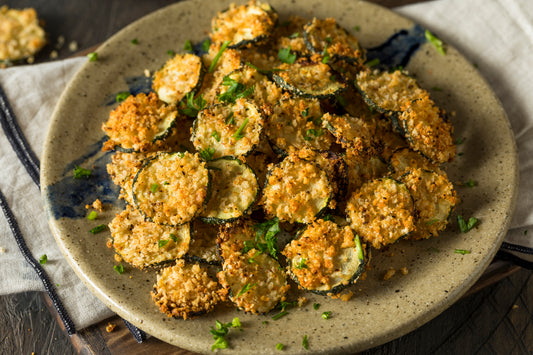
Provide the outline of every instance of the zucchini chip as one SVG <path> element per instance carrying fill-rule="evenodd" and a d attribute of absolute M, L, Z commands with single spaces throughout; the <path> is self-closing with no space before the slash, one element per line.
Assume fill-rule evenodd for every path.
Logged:
<path fill-rule="evenodd" d="M 279 302 L 284 300 L 287 292 L 290 287 L 287 282 L 287 277 L 277 260 L 266 253 L 262 253 L 256 249 L 251 249 L 246 254 L 234 253 L 224 259 L 223 268 L 217 275 L 219 282 L 228 292 L 230 300 L 240 309 L 255 314 L 262 314 L 274 309 Z"/>
<path fill-rule="evenodd" d="M 209 103 L 216 101 L 216 95 L 223 80 L 226 75 L 242 66 L 242 60 L 241 51 L 237 50 L 229 49 L 224 50 L 215 63 L 215 59 L 220 49 L 220 45 L 212 43 L 207 54 L 201 57 L 206 68 L 213 66 L 212 72 L 207 72 L 204 76 L 201 88 L 198 92 L 198 96 L 202 96 Z"/>
<path fill-rule="evenodd" d="M 254 101 L 258 107 L 266 113 L 270 112 L 270 107 L 276 104 L 282 96 L 282 90 L 274 83 L 267 78 L 268 77 L 257 70 L 247 65 L 239 68 L 230 73 L 223 78 L 223 81 L 219 87 L 219 93 L 217 96 L 219 101 L 230 100 L 232 95 L 239 96 L 239 86 L 245 93 L 248 89 L 250 93 L 248 97 Z"/>
<path fill-rule="evenodd" d="M 289 244 L 285 248 L 281 253 L 288 258 L 288 268 L 291 278 L 301 287 L 312 292 L 324 295 L 338 293 L 347 286 L 354 283 L 364 270 L 365 262 L 364 251 L 358 236 L 354 235 L 352 229 L 348 226 L 341 227 L 333 222 L 319 219 L 307 226 L 303 232 Z"/>
<path fill-rule="evenodd" d="M 266 134 L 274 150 L 280 155 L 285 155 L 293 149 L 297 150 L 306 147 L 321 150 L 328 150 L 332 143 L 332 137 L 321 125 L 323 112 L 321 108 L 320 103 L 317 99 L 289 98 L 280 101 L 277 105 L 273 107 L 273 112 L 267 121 L 266 130 Z"/>
<path fill-rule="evenodd" d="M 116 253 L 120 255 L 123 260 L 135 267 L 141 269 L 151 266 L 155 266 L 181 258 L 189 250 L 190 236 L 190 228 L 189 224 L 185 224 L 178 226 L 167 226 L 158 224 L 144 220 L 144 216 L 137 210 L 128 205 L 126 209 L 115 217 L 109 225 L 113 242 L 113 247 Z"/>
<path fill-rule="evenodd" d="M 248 213 L 255 201 L 258 195 L 259 187 L 255 174 L 250 167 L 236 158 L 232 157 L 223 157 L 208 162 L 207 167 L 211 172 L 212 177 L 211 194 L 210 200 L 199 216 L 204 222 L 218 224 L 230 222 L 235 220 Z"/>
<path fill-rule="evenodd" d="M 186 319 L 196 317 L 206 313 L 214 309 L 215 305 L 226 299 L 226 295 L 225 290 L 221 289 L 218 283 L 209 276 L 206 269 L 198 264 L 186 264 L 184 260 L 178 260 L 175 266 L 164 268 L 157 276 L 157 281 L 151 294 L 153 300 L 163 313 L 169 317 L 173 317 Z"/>
<path fill-rule="evenodd" d="M 120 187 L 120 198 L 124 199 L 129 204 L 133 206 L 134 204 L 132 193 L 132 186 L 134 178 L 139 170 L 142 166 L 145 159 L 146 159 L 151 155 L 140 153 L 125 153 L 116 151 L 111 157 L 111 162 L 106 165 L 107 171 L 113 182 Z"/>
<path fill-rule="evenodd" d="M 307 48 L 312 52 L 324 55 L 326 52 L 331 56 L 345 60 L 352 63 L 361 63 L 365 61 L 365 54 L 356 37 L 337 24 L 335 19 L 331 18 L 327 18 L 323 20 L 314 18 L 311 22 L 305 25 L 303 35 Z"/>
<path fill-rule="evenodd" d="M 207 224 L 198 219 L 197 219 L 192 222 L 192 235 L 189 249 L 186 255 L 184 255 L 184 259 L 210 265 L 220 265 L 220 261 L 217 252 L 217 246 L 216 239 L 217 241 L 218 228 L 210 224 Z"/>
<path fill-rule="evenodd" d="M 338 94 L 347 87 L 344 83 L 337 81 L 338 76 L 328 65 L 323 63 L 321 55 L 315 55 L 309 58 L 304 57 L 299 59 L 292 64 L 283 63 L 279 68 L 281 70 L 276 72 L 272 75 L 274 81 L 282 88 L 298 96 L 309 98 L 326 99 L 334 96 Z"/>
<path fill-rule="evenodd" d="M 453 141 L 452 134 L 453 129 L 452 125 L 444 120 L 442 112 L 426 94 L 422 98 L 415 100 L 409 102 L 402 107 L 405 110 L 400 114 L 398 118 L 410 147 L 414 150 L 419 152 L 433 161 L 437 163 L 442 163 L 451 161 L 455 158 L 456 147 Z"/>
<path fill-rule="evenodd" d="M 337 203 L 345 198 L 347 191 L 349 182 L 348 177 L 348 168 L 346 163 L 340 155 L 334 152 L 328 151 L 319 151 L 308 149 L 303 149 L 297 152 L 298 157 L 316 163 L 319 167 L 325 171 L 330 181 L 333 191 L 333 197 L 329 204 L 329 208 L 334 209 L 337 207 Z"/>
<path fill-rule="evenodd" d="M 338 143 L 342 145 L 345 148 L 351 150 L 353 155 L 357 152 L 362 155 L 371 155 L 376 153 L 376 147 L 377 143 L 375 139 L 376 133 L 376 127 L 364 119 L 346 114 L 342 116 L 328 113 L 326 113 L 322 118 L 322 125 L 330 131 L 336 138 Z"/>
<path fill-rule="evenodd" d="M 364 240 L 372 244 L 375 248 L 379 249 L 383 246 L 393 243 L 412 232 L 415 228 L 414 211 L 414 204 L 413 199 L 406 185 L 390 178 L 382 178 L 365 183 L 361 188 L 350 197 L 347 206 L 347 214 L 350 220 L 350 225 L 355 232 Z"/>
<path fill-rule="evenodd" d="M 177 225 L 191 221 L 200 211 L 205 203 L 209 199 L 210 189 L 210 175 L 205 163 L 201 161 L 198 154 L 184 153 L 161 153 L 147 161 L 139 171 L 134 179 L 132 188 L 135 205 L 144 215 L 147 219 L 160 224 Z"/>
<path fill-rule="evenodd" d="M 271 51 L 271 57 L 276 58 L 280 49 L 288 48 L 299 56 L 307 55 L 309 52 L 306 46 L 303 35 L 303 27 L 309 20 L 298 16 L 293 16 L 291 15 L 288 20 L 278 24 L 273 31 L 269 44 Z"/>
<path fill-rule="evenodd" d="M 255 149 L 259 143 L 263 127 L 264 119 L 263 115 L 253 101 L 245 99 L 239 99 L 234 103 L 225 103 L 213 105 L 201 111 L 194 123 L 193 128 L 193 133 L 191 139 L 195 148 L 199 151 L 212 151 L 211 158 L 217 158 L 230 155 L 235 156 L 246 155 Z"/>
<path fill-rule="evenodd" d="M 125 152 L 145 152 L 157 150 L 162 140 L 170 134 L 176 120 L 177 112 L 174 107 L 166 105 L 163 101 L 159 100 L 156 94 L 152 92 L 148 95 L 141 93 L 135 96 L 131 95 L 126 99 L 115 109 L 111 111 L 108 121 L 101 127 L 110 139 L 103 144 L 103 151 L 116 149 Z"/>
<path fill-rule="evenodd" d="M 242 254 L 245 247 L 255 240 L 256 231 L 253 227 L 253 222 L 249 219 L 244 219 L 233 223 L 229 223 L 221 226 L 217 239 L 217 251 L 219 256 L 223 261 L 229 258 L 233 254 L 238 253 Z"/>
<path fill-rule="evenodd" d="M 178 54 L 168 60 L 162 68 L 155 72 L 152 84 L 152 88 L 157 94 L 159 99 L 169 104 L 176 104 L 182 100 L 188 93 L 196 91 L 201 86 L 203 77 L 205 72 L 205 68 L 201 58 L 193 54 L 188 53 L 186 54 Z"/>
<path fill-rule="evenodd" d="M 306 161 L 295 156 L 289 156 L 280 163 L 270 167 L 267 176 L 266 184 L 263 190 L 262 205 L 266 214 L 271 217 L 278 217 L 280 221 L 305 223 L 309 223 L 326 210 L 333 195 L 333 188 L 326 172 L 315 163 Z"/>
<path fill-rule="evenodd" d="M 439 173 L 418 168 L 410 171 L 402 176 L 401 180 L 407 187 L 411 193 L 417 213 L 417 219 L 415 223 L 416 230 L 408 237 L 412 239 L 425 239 L 433 236 L 437 236 L 439 232 L 445 229 L 449 218 L 455 206 L 459 201 L 452 184 L 448 179 L 444 172 Z"/>
<path fill-rule="evenodd" d="M 212 31 L 210 35 L 212 42 L 217 43 L 222 43 L 227 40 L 231 43 L 230 48 L 236 48 L 247 47 L 265 42 L 271 34 L 277 21 L 278 15 L 269 4 L 249 0 L 248 4 L 239 6 L 232 3 L 227 10 L 218 13 L 216 17 L 212 19 Z"/>

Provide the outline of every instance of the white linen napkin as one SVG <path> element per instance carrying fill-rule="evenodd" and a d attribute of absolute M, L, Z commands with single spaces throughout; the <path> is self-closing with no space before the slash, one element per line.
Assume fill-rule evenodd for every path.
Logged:
<path fill-rule="evenodd" d="M 529 97 L 533 87 L 533 72 L 529 69 L 533 62 L 533 4 L 528 0 L 439 0 L 426 3 L 406 6 L 394 10 L 427 28 L 446 42 L 460 50 L 470 61 L 477 64 L 481 73 L 488 81 L 502 102 L 509 117 L 517 140 L 520 162 L 520 183 L 518 204 L 509 233 L 502 248 L 515 256 L 518 263 L 531 267 L 533 263 L 533 134 L 533 101 Z M 53 289 L 73 323 L 73 327 L 79 330 L 114 315 L 107 307 L 92 295 L 75 275 L 61 254 L 48 227 L 37 184 L 32 179 L 13 148 L 5 128 L 0 137 L 0 204 L 4 213 L 0 213 L 0 295 L 32 290 Z M 78 58 L 37 65 L 16 67 L 0 70 L 0 83 L 22 134 L 37 157 L 41 156 L 43 143 L 51 113 L 61 93 L 70 79 L 86 58 Z M 35 261 L 46 253 L 48 262 L 42 266 L 50 282 L 43 282 L 22 255 L 12 220 L 18 221 L 19 232 Z M 11 218 L 6 210 L 13 212 Z"/>

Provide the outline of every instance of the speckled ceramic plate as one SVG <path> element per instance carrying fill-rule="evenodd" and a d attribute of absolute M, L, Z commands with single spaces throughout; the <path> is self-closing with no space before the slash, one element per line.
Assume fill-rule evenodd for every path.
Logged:
<path fill-rule="evenodd" d="M 179 3 L 156 12 L 125 28 L 98 49 L 98 61 L 85 64 L 65 91 L 54 114 L 42 159 L 42 190 L 52 229 L 60 247 L 73 269 L 94 293 L 116 313 L 153 336 L 177 346 L 199 352 L 210 352 L 213 339 L 208 330 L 218 321 L 229 322 L 236 316 L 240 317 L 244 331 L 232 333 L 228 338 L 233 353 L 274 353 L 276 344 L 283 343 L 288 353 L 305 353 L 358 351 L 378 345 L 410 332 L 436 316 L 452 304 L 478 279 L 497 251 L 508 227 L 517 189 L 517 154 L 509 123 L 497 99 L 475 69 L 453 48 L 448 47 L 446 56 L 439 54 L 431 44 L 425 42 L 423 29 L 406 19 L 378 6 L 351 0 L 272 0 L 272 4 L 283 18 L 291 14 L 309 17 L 334 17 L 342 26 L 355 33 L 366 48 L 374 48 L 369 56 L 393 55 L 389 65 L 403 64 L 419 81 L 422 87 L 429 89 L 435 101 L 449 112 L 455 128 L 455 137 L 464 140 L 458 147 L 459 156 L 447 168 L 451 179 L 457 183 L 474 179 L 478 185 L 472 188 L 457 186 L 461 201 L 447 231 L 437 238 L 418 242 L 401 241 L 384 252 L 374 253 L 369 277 L 352 288 L 354 297 L 346 302 L 307 293 L 308 303 L 275 322 L 270 316 L 251 316 L 224 306 L 204 317 L 188 321 L 166 318 L 151 301 L 150 292 L 155 281 L 155 272 L 143 272 L 126 267 L 125 273 L 120 275 L 114 271 L 113 251 L 106 247 L 108 232 L 94 235 L 88 232 L 95 224 L 108 223 L 121 207 L 116 201 L 117 191 L 107 177 L 104 166 L 110 157 L 100 152 L 103 134 L 100 128 L 112 108 L 116 93 L 144 87 L 143 71 L 158 69 L 168 58 L 167 50 L 180 51 L 186 40 L 199 41 L 205 39 L 213 15 L 227 6 L 229 1 L 205 1 L 193 0 Z M 93 222 L 87 220 L 85 206 L 97 197 L 115 207 Z M 457 214 L 479 217 L 480 225 L 466 234 L 460 232 L 454 220 Z M 71 171 L 75 165 L 93 168 L 93 176 L 86 180 L 73 180 Z M 389 268 L 398 269 L 406 266 L 408 275 L 397 274 L 387 281 L 382 278 Z M 308 336 L 309 350 L 304 350 L 301 344 L 304 335 Z M 332 316 L 327 321 L 321 318 L 322 311 L 332 311 Z M 454 249 L 470 250 L 470 255 L 455 254 Z M 322 304 L 319 310 L 312 309 L 315 302 Z M 138 45 L 130 43 L 136 37 Z"/>

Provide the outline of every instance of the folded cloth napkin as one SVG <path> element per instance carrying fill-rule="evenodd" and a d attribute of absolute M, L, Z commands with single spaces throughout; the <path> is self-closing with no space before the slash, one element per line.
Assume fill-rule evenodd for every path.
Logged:
<path fill-rule="evenodd" d="M 0 70 L 0 120 L 3 130 L 0 137 L 0 204 L 3 214 L 0 218 L 0 267 L 3 271 L 0 280 L 0 295 L 31 290 L 46 290 L 50 295 L 70 334 L 113 315 L 111 311 L 91 294 L 74 274 L 62 256 L 49 230 L 40 197 L 38 182 L 38 162 L 51 113 L 60 95 L 69 80 L 86 59 L 78 58 L 38 65 L 17 67 Z M 519 153 L 521 175 L 517 208 L 509 232 L 501 250 L 523 266 L 533 268 L 533 231 L 527 233 L 533 226 L 533 102 L 528 96 L 533 88 L 533 73 L 529 68 L 533 61 L 533 5 L 527 0 L 469 0 L 439 0 L 426 3 L 402 7 L 394 10 L 427 28 L 451 45 L 457 48 L 478 67 L 504 105 L 516 137 Z M 38 260 L 47 255 L 47 264 L 41 265 Z M 132 326 L 131 331 L 139 338 L 137 330 Z"/>

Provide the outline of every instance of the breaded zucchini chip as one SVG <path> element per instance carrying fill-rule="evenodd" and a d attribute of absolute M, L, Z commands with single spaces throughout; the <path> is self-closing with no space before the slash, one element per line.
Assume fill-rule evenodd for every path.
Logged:
<path fill-rule="evenodd" d="M 285 300 L 286 293 L 290 287 L 287 282 L 286 274 L 277 261 L 268 254 L 260 252 L 256 249 L 252 249 L 245 253 L 233 253 L 224 259 L 223 268 L 217 275 L 219 282 L 228 292 L 230 300 L 240 309 L 255 314 L 262 314 L 274 309 L 279 302 Z"/>
<path fill-rule="evenodd" d="M 6 6 L 0 6 L 0 62 L 9 62 L 16 61 L 33 56 L 46 44 L 46 35 L 44 29 L 39 25 L 39 21 L 36 11 L 32 8 L 28 8 L 20 10 L 16 9 L 10 9 Z"/>
<path fill-rule="evenodd" d="M 201 111 L 200 112 L 193 126 L 193 133 L 191 137 L 193 144 L 198 151 L 213 150 L 212 158 L 217 158 L 230 155 L 235 156 L 246 155 L 253 151 L 259 144 L 264 122 L 264 116 L 253 101 L 245 99 L 239 99 L 232 103 L 223 103 L 213 105 Z"/>
<path fill-rule="evenodd" d="M 178 226 L 167 226 L 145 221 L 144 216 L 137 210 L 128 205 L 126 209 L 115 217 L 109 225 L 112 237 L 114 251 L 121 256 L 123 260 L 135 267 L 141 269 L 151 266 L 157 266 L 163 263 L 173 261 L 182 257 L 189 250 L 190 236 L 190 227 L 188 223 Z"/>
<path fill-rule="evenodd" d="M 225 290 L 221 289 L 218 283 L 209 276 L 206 269 L 198 264 L 187 263 L 183 260 L 178 260 L 176 265 L 165 268 L 158 274 L 157 281 L 151 294 L 153 300 L 163 313 L 169 317 L 184 318 L 182 319 L 193 318 L 206 313 L 214 309 L 215 305 L 226 299 L 226 294 Z"/>
<path fill-rule="evenodd" d="M 194 54 L 186 53 L 188 54 L 178 54 L 168 60 L 162 68 L 155 72 L 152 84 L 152 88 L 156 93 L 160 99 L 168 104 L 176 104 L 182 100 L 188 93 L 196 91 L 201 85 L 205 70 L 202 59 Z"/>
<path fill-rule="evenodd" d="M 293 156 L 289 156 L 281 162 L 270 167 L 267 176 L 265 188 L 263 190 L 262 205 L 266 214 L 271 217 L 278 217 L 280 221 L 306 223 L 310 223 L 327 208 L 333 195 L 334 191 L 333 187 L 325 171 L 315 163 Z"/>
<path fill-rule="evenodd" d="M 288 260 L 288 268 L 291 278 L 301 287 L 312 292 L 320 294 L 334 294 L 339 292 L 347 286 L 355 282 L 364 269 L 365 261 L 365 253 L 358 236 L 355 235 L 349 226 L 342 227 L 331 221 L 325 221 L 320 219 L 307 226 L 303 232 L 286 246 L 282 253 Z"/>
<path fill-rule="evenodd" d="M 184 153 L 161 153 L 147 161 L 139 171 L 134 179 L 132 188 L 135 205 L 147 219 L 160 224 L 176 225 L 189 222 L 200 212 L 205 202 L 209 199 L 210 189 L 210 174 L 204 162 L 200 160 L 198 154 Z"/>
<path fill-rule="evenodd" d="M 230 4 L 229 9 L 218 13 L 216 17 L 212 19 L 212 31 L 210 35 L 212 42 L 217 43 L 230 42 L 230 48 L 236 48 L 245 47 L 262 43 L 269 37 L 273 30 L 278 18 L 277 14 L 268 3 L 256 2 L 252 0 L 245 5 Z"/>
<path fill-rule="evenodd" d="M 401 182 L 388 178 L 381 178 L 364 184 L 357 192 L 353 193 L 348 202 L 346 212 L 349 218 L 351 228 L 365 241 L 371 243 L 374 248 L 379 249 L 383 246 L 393 243 L 411 233 L 415 228 L 415 213 L 413 199 L 407 187 Z"/>
<path fill-rule="evenodd" d="M 159 100 L 156 94 L 152 92 L 148 95 L 141 93 L 135 96 L 131 95 L 112 111 L 107 122 L 103 124 L 102 128 L 109 138 L 104 144 L 102 150 L 109 150 L 117 149 L 126 152 L 145 152 L 157 150 L 162 140 L 169 135 L 177 117 L 177 111 L 174 107 L 166 105 L 163 101 Z"/>

